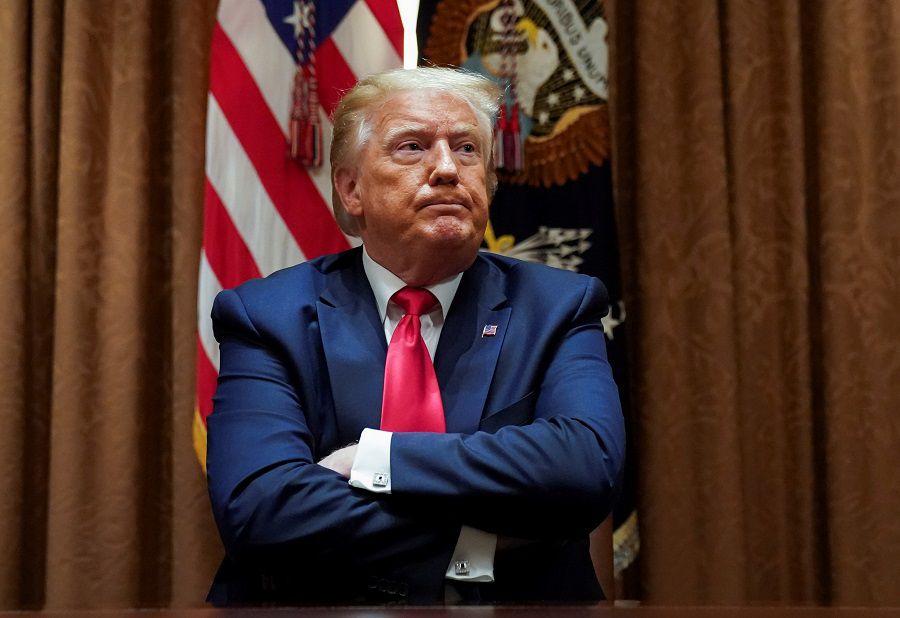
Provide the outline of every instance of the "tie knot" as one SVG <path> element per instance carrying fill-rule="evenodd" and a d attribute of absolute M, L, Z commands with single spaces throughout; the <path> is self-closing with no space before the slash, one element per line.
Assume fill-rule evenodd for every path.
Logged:
<path fill-rule="evenodd" d="M 438 302 L 436 298 L 426 289 L 410 287 L 404 287 L 393 295 L 391 300 L 398 305 L 408 314 L 420 316 L 429 312 L 433 309 Z"/>

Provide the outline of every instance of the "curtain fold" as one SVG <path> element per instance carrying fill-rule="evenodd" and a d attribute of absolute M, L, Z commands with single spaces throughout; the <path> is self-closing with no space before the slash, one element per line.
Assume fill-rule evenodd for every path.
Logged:
<path fill-rule="evenodd" d="M 208 48 L 216 2 L 105 1 L 101 2 L 9 2 L 0 7 L 3 105 L 0 172 L 3 176 L 2 287 L 13 307 L 0 335 L 4 432 L 0 430 L 4 496 L 0 537 L 5 551 L 0 564 L 0 607 L 94 608 L 199 605 L 221 553 L 207 504 L 204 480 L 191 448 L 196 281 L 202 212 L 203 154 Z"/>
<path fill-rule="evenodd" d="M 0 408 L 5 431 L 0 431 L 0 450 L 2 459 L 0 515 L 0 543 L 5 557 L 0 562 L 0 607 L 39 606 L 42 600 L 45 563 L 46 529 L 38 523 L 46 520 L 49 421 L 51 399 L 47 386 L 51 384 L 53 335 L 52 323 L 55 298 L 56 179 L 58 163 L 59 80 L 56 73 L 60 57 L 59 33 L 61 21 L 55 14 L 46 12 L 47 3 L 31 3 L 22 0 L 6 3 L 0 11 L 0 65 L 3 103 L 0 107 L 0 130 L 3 136 L 0 151 L 0 200 L 3 216 L 0 231 L 0 285 L 9 310 L 0 328 Z M 45 15 L 38 20 L 33 16 L 43 11 Z"/>
<path fill-rule="evenodd" d="M 636 407 L 640 412 L 640 510 L 642 518 L 642 585 L 646 600 L 663 603 L 784 603 L 883 604 L 900 602 L 896 580 L 900 559 L 900 501 L 900 421 L 895 413 L 900 406 L 900 329 L 889 308 L 900 306 L 900 175 L 898 171 L 900 88 L 900 5 L 889 1 L 771 2 L 763 0 L 682 1 L 658 3 L 612 2 L 614 164 L 631 293 L 629 317 L 635 322 Z"/>

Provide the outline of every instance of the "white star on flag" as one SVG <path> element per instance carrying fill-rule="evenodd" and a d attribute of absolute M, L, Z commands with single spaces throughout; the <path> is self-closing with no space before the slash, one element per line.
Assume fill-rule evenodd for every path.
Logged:
<path fill-rule="evenodd" d="M 296 37 L 300 35 L 304 28 L 308 28 L 310 24 L 309 13 L 309 7 L 305 5 L 301 7 L 299 2 L 295 1 L 293 13 L 284 19 L 282 23 L 291 24 L 294 28 L 294 36 Z"/>

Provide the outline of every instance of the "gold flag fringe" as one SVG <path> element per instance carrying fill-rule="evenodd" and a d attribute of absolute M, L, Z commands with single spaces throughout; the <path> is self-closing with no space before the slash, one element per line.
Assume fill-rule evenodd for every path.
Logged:
<path fill-rule="evenodd" d="M 195 452 L 204 474 L 206 473 L 207 445 L 207 430 L 203 419 L 198 408 L 195 408 L 192 425 L 192 440 Z"/>
<path fill-rule="evenodd" d="M 423 55 L 431 63 L 441 66 L 459 66 L 467 59 L 467 52 L 465 46 L 466 38 L 470 25 L 480 14 L 495 9 L 499 4 L 501 0 L 494 0 L 487 2 L 480 0 L 455 0 L 451 2 L 443 2 L 438 5 L 429 28 L 429 37 Z M 440 24 L 441 28 L 436 28 L 435 24 Z"/>

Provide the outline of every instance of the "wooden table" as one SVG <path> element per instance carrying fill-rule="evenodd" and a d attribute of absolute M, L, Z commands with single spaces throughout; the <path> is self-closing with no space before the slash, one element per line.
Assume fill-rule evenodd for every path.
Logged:
<path fill-rule="evenodd" d="M 438 618 L 446 616 L 453 618 L 481 617 L 526 618 L 550 617 L 571 618 L 610 617 L 625 618 L 859 618 L 871 616 L 877 618 L 900 617 L 900 608 L 835 608 L 813 607 L 707 607 L 601 606 L 549 606 L 463 607 L 321 607 L 295 608 L 261 608 L 134 610 L 0 612 L 0 618 L 73 618 L 88 617 L 109 618 L 119 617 L 128 618 L 285 618 L 291 616 L 302 618 Z"/>

